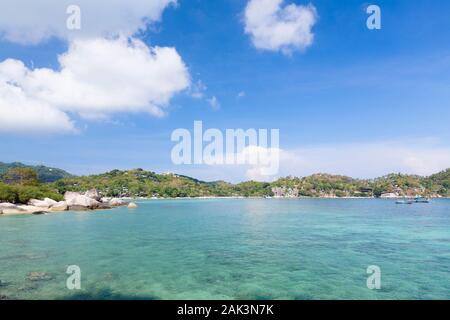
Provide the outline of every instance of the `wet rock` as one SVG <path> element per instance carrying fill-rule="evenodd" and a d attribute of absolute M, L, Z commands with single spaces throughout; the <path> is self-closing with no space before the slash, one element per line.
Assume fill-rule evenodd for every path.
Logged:
<path fill-rule="evenodd" d="M 115 207 L 118 206 L 123 206 L 128 204 L 128 203 L 121 199 L 115 198 L 114 198 L 110 200 L 108 204 L 111 206 Z"/>
<path fill-rule="evenodd" d="M 32 213 L 34 215 L 43 215 L 47 213 L 46 211 L 37 211 Z"/>
<path fill-rule="evenodd" d="M 112 209 L 112 206 L 107 203 L 99 203 L 98 209 Z"/>
<path fill-rule="evenodd" d="M 27 280 L 30 281 L 48 281 L 53 279 L 53 277 L 49 274 L 46 272 L 30 272 L 27 276 Z"/>
<path fill-rule="evenodd" d="M 128 208 L 130 209 L 134 209 L 138 208 L 137 204 L 132 202 L 128 204 Z"/>
<path fill-rule="evenodd" d="M 76 205 L 70 205 L 69 207 L 68 205 L 68 210 L 71 211 L 88 211 L 91 209 L 89 208 L 84 206 Z"/>
<path fill-rule="evenodd" d="M 12 299 L 5 295 L 1 295 L 0 293 L 0 301 L 8 300 L 12 300 Z"/>

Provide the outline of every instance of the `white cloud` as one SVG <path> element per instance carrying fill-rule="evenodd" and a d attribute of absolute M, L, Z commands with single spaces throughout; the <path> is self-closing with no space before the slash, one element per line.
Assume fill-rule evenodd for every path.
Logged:
<path fill-rule="evenodd" d="M 74 125 L 65 113 L 52 107 L 46 103 L 27 98 L 21 88 L 5 83 L 0 80 L 0 132 L 11 132 L 24 133 L 32 131 L 58 132 L 65 131 L 74 131 Z"/>
<path fill-rule="evenodd" d="M 207 86 L 200 80 L 199 80 L 191 86 L 191 96 L 196 99 L 202 99 L 204 96 L 206 89 L 207 91 Z"/>
<path fill-rule="evenodd" d="M 315 7 L 311 4 L 306 6 L 302 5 L 291 4 L 283 6 L 283 0 L 250 0 L 245 10 L 245 32 L 250 35 L 255 48 L 273 51 L 280 51 L 286 54 L 289 54 L 297 50 L 303 50 L 310 46 L 313 42 L 314 36 L 312 32 L 312 28 L 317 20 L 317 15 Z"/>
<path fill-rule="evenodd" d="M 174 48 L 166 47 L 148 47 L 142 41 L 131 38 L 137 32 L 145 30 L 150 23 L 160 20 L 163 11 L 166 7 L 177 4 L 177 0 L 116 0 L 102 1 L 80 0 L 74 2 L 70 0 L 16 0 L 0 2 L 0 39 L 23 44 L 37 44 L 54 36 L 67 41 L 70 47 L 67 52 L 58 57 L 60 67 L 56 70 L 45 68 L 28 68 L 21 61 L 10 59 L 0 62 L 0 131 L 6 132 L 29 131 L 75 131 L 71 116 L 74 112 L 85 118 L 106 118 L 111 114 L 121 112 L 146 112 L 160 117 L 174 95 L 190 86 L 190 78 L 189 73 L 182 59 Z M 78 5 L 81 11 L 81 30 L 69 30 L 65 24 L 70 15 L 67 11 L 68 5 Z"/>
<path fill-rule="evenodd" d="M 213 110 L 217 110 L 220 109 L 221 106 L 219 101 L 216 96 L 213 96 L 209 99 L 207 99 L 208 104 L 209 103 Z"/>
<path fill-rule="evenodd" d="M 31 111 L 26 115 L 31 119 L 33 114 L 37 116 L 44 108 L 53 115 L 52 119 L 61 121 L 68 130 L 72 127 L 67 112 L 75 112 L 86 118 L 96 118 L 119 112 L 146 112 L 158 116 L 164 114 L 164 109 L 175 94 L 189 87 L 190 79 L 188 71 L 180 56 L 174 48 L 160 47 L 149 48 L 142 41 L 120 38 L 114 40 L 98 39 L 73 40 L 68 51 L 59 57 L 60 69 L 56 71 L 47 68 L 29 69 L 21 61 L 10 59 L 0 63 L 0 112 L 3 116 L 0 123 L 9 123 L 36 129 L 53 123 L 45 121 L 36 127 L 32 122 L 25 122 L 18 116 L 27 105 L 26 110 Z M 4 126 L 15 131 L 14 126 Z M 41 119 L 35 116 L 35 120 Z"/>
<path fill-rule="evenodd" d="M 163 11 L 167 6 L 176 4 L 176 0 L 111 0 L 105 1 L 79 0 L 75 1 L 71 0 L 14 0 L 14 1 L 0 1 L 0 37 L 9 41 L 23 44 L 36 43 L 46 40 L 53 36 L 64 39 L 73 39 L 77 38 L 117 36 L 129 37 L 140 30 L 145 30 L 149 22 L 154 22 L 159 20 Z M 70 15 L 66 11 L 69 5 L 78 5 L 81 10 L 81 30 L 69 30 L 66 26 L 66 22 Z"/>

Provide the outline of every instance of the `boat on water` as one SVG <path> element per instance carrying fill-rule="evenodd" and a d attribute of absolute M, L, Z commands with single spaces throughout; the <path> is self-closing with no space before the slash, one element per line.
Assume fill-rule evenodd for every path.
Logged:
<path fill-rule="evenodd" d="M 415 203 L 430 203 L 430 199 L 429 198 L 421 197 L 416 197 L 414 200 Z"/>
<path fill-rule="evenodd" d="M 421 197 L 417 197 L 413 199 L 406 199 L 398 200 L 397 199 L 396 204 L 406 204 L 423 203 L 430 203 L 430 199 L 429 198 Z"/>
<path fill-rule="evenodd" d="M 397 203 L 395 204 L 412 204 L 415 202 L 412 200 L 399 200 L 395 202 Z"/>

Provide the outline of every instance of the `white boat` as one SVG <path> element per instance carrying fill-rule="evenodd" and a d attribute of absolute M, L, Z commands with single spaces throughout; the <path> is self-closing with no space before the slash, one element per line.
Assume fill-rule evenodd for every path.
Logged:
<path fill-rule="evenodd" d="M 421 197 L 416 197 L 414 200 L 415 203 L 430 203 L 430 199 L 429 198 Z"/>
<path fill-rule="evenodd" d="M 395 204 L 412 204 L 415 202 L 412 200 L 399 200 L 395 202 L 397 203 Z"/>

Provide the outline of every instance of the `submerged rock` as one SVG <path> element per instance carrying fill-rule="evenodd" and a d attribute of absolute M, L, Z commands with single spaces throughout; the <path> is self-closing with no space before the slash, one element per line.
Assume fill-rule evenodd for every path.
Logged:
<path fill-rule="evenodd" d="M 0 301 L 10 300 L 12 299 L 8 297 L 8 296 L 0 294 Z"/>
<path fill-rule="evenodd" d="M 25 284 L 17 289 L 19 291 L 23 291 L 25 292 L 35 290 L 38 288 L 38 284 L 37 286 L 36 282 L 29 282 Z"/>
<path fill-rule="evenodd" d="M 9 286 L 9 283 L 2 280 L 0 280 L 0 288 L 3 287 Z"/>
<path fill-rule="evenodd" d="M 27 280 L 30 281 L 47 281 L 53 279 L 53 277 L 49 274 L 46 272 L 30 272 L 27 276 Z"/>
<path fill-rule="evenodd" d="M 43 215 L 49 212 L 45 211 L 36 211 L 31 214 L 36 215 Z"/>

